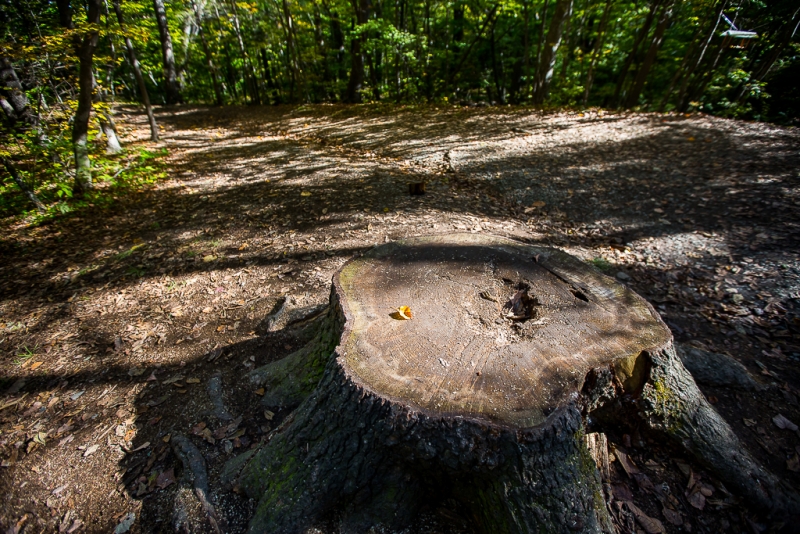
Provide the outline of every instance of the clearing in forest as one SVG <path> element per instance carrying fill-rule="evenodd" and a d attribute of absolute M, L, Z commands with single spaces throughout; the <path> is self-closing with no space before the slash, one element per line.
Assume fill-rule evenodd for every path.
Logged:
<path fill-rule="evenodd" d="M 265 409 L 260 400 L 270 393 L 241 379 L 249 371 L 289 355 L 307 342 L 305 326 L 329 300 L 332 275 L 348 260 L 378 245 L 404 238 L 460 232 L 507 237 L 533 245 L 560 248 L 629 286 L 652 304 L 672 331 L 679 351 L 723 363 L 690 369 L 705 395 L 759 461 L 797 491 L 800 486 L 799 394 L 800 330 L 800 133 L 795 129 L 691 115 L 619 114 L 599 111 L 544 113 L 512 108 L 321 106 L 291 107 L 182 107 L 157 112 L 167 156 L 167 178 L 106 208 L 83 210 L 41 226 L 7 223 L 0 244 L 0 461 L 1 527 L 5 529 L 109 531 L 132 520 L 129 533 L 171 530 L 174 504 L 180 500 L 184 469 L 169 440 L 182 433 L 201 451 L 209 470 L 209 494 L 230 533 L 244 531 L 254 505 L 219 482 L 224 461 L 263 442 L 291 413 L 291 409 Z M 666 532 L 744 530 L 768 525 L 700 465 L 637 432 L 608 436 L 614 456 L 608 475 L 612 516 L 624 527 L 660 524 Z M 469 511 L 452 499 L 430 500 L 411 532 L 473 532 Z M 118 117 L 124 145 L 147 144 L 147 118 L 135 108 L 121 108 Z M 338 517 L 322 518 L 319 531 L 333 532 Z M 409 195 L 408 183 L 425 182 L 425 195 Z M 733 370 L 726 376 L 707 368 L 724 364 Z"/>

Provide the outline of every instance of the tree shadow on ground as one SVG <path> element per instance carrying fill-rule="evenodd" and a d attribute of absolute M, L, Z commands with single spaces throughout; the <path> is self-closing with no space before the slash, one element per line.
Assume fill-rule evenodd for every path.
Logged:
<path fill-rule="evenodd" d="M 778 348 L 786 358 L 797 350 L 797 315 L 790 282 L 798 251 L 797 133 L 715 120 L 687 120 L 650 115 L 583 118 L 514 112 L 410 109 L 390 117 L 362 108 L 325 106 L 306 108 L 183 108 L 177 113 L 162 111 L 158 117 L 170 132 L 172 178 L 155 189 L 133 194 L 117 205 L 5 237 L 0 297 L 4 328 L 0 342 L 5 353 L 1 391 L 24 377 L 27 400 L 1 416 L 7 428 L 45 413 L 40 429 L 57 431 L 63 417 L 91 397 L 65 402 L 82 389 L 98 398 L 104 388 L 143 385 L 153 369 L 160 378 L 196 365 L 199 373 L 209 370 L 202 362 L 221 348 L 230 358 L 221 360 L 224 377 L 233 381 L 252 354 L 258 363 L 287 354 L 280 337 L 247 338 L 281 294 L 299 294 L 316 303 L 326 300 L 330 276 L 347 259 L 373 245 L 413 235 L 466 231 L 495 233 L 538 244 L 562 246 L 614 274 L 624 272 L 628 283 L 657 306 L 680 340 L 701 339 L 715 349 L 730 351 L 757 371 L 754 360 Z M 54 457 L 47 456 L 53 444 L 34 450 L 28 463 L 62 461 L 83 454 L 68 447 L 102 433 L 115 420 L 115 411 L 103 406 Z M 791 396 L 800 383 L 794 365 L 769 358 L 768 365 Z M 34 371 L 13 363 L 22 347 L 34 347 L 46 364 Z M 796 483 L 796 475 L 785 471 L 782 459 L 749 440 L 760 459 Z M 22 473 L 18 465 L 7 471 L 0 486 L 16 494 Z M 148 417 L 142 435 L 157 437 L 168 428 Z M 408 181 L 428 180 L 425 196 L 408 196 Z M 716 392 L 729 416 L 743 400 Z M 192 136 L 192 126 L 219 126 L 221 135 Z M 24 416 L 41 394 L 43 407 L 58 396 L 56 407 Z M 181 420 L 177 410 L 169 423 L 189 432 L 196 421 Z M 737 304 L 726 290 L 735 289 L 748 300 Z M 785 408 L 777 391 L 780 409 L 794 418 L 797 407 Z M 26 448 L 35 435 L 27 431 L 22 440 Z M 759 264 L 769 267 L 760 278 L 754 268 Z M 750 402 L 744 411 L 757 413 L 761 408 Z M 614 128 L 603 141 L 599 128 Z M 751 430 L 734 424 L 746 436 Z"/>

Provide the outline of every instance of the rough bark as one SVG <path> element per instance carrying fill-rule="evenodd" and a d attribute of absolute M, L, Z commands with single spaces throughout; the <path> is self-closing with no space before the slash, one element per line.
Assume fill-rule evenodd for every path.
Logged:
<path fill-rule="evenodd" d="M 75 184 L 74 188 L 77 193 L 82 193 L 92 188 L 91 164 L 88 153 L 88 128 L 93 98 L 93 55 L 99 39 L 99 32 L 96 26 L 99 22 L 101 5 L 100 0 L 89 0 L 88 5 L 87 22 L 92 25 L 83 36 L 77 49 L 77 54 L 79 58 L 79 88 L 78 105 L 73 123 L 72 138 L 76 167 Z"/>
<path fill-rule="evenodd" d="M 546 39 L 541 50 L 541 57 L 538 64 L 535 79 L 532 98 L 532 102 L 537 105 L 541 105 L 547 99 L 555 65 L 556 55 L 561 42 L 563 28 L 565 21 L 572 15 L 572 0 L 557 0 L 551 20 Z"/>
<path fill-rule="evenodd" d="M 335 277 L 328 311 L 310 344 L 285 359 L 252 372 L 249 378 L 266 388 L 268 406 L 300 404 L 262 447 L 230 461 L 223 478 L 258 502 L 249 532 L 300 533 L 337 509 L 341 532 L 365 532 L 374 526 L 403 529 L 430 495 L 453 497 L 464 504 L 476 529 L 488 533 L 558 532 L 612 532 L 597 466 L 587 446 L 586 430 L 636 426 L 671 440 L 695 456 L 728 485 L 760 509 L 778 518 L 798 509 L 798 498 L 753 460 L 724 421 L 707 402 L 675 353 L 669 330 L 651 306 L 624 286 L 561 252 L 491 237 L 459 235 L 417 239 L 379 247 L 345 265 Z M 413 319 L 401 321 L 385 305 L 401 300 L 413 309 Z M 507 302 L 497 295 L 504 288 L 514 294 Z"/>
<path fill-rule="evenodd" d="M 137 58 L 131 39 L 126 34 L 125 42 L 128 53 L 128 58 L 134 73 L 140 95 L 146 111 L 150 128 L 152 141 L 157 142 L 159 139 L 158 127 L 153 112 L 148 92 L 141 70 L 141 66 Z M 113 7 L 120 27 L 124 32 L 124 22 L 119 0 L 114 0 Z"/>
<path fill-rule="evenodd" d="M 161 43 L 162 52 L 166 99 L 167 104 L 177 104 L 182 102 L 182 98 L 178 80 L 172 41 L 169 31 L 165 8 L 163 0 L 153 0 L 153 4 Z"/>

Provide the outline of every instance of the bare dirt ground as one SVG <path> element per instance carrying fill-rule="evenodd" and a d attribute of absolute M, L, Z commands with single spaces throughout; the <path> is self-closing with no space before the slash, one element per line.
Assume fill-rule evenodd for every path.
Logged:
<path fill-rule="evenodd" d="M 253 505 L 218 483 L 223 461 L 262 442 L 289 412 L 288 407 L 264 410 L 259 394 L 241 379 L 247 371 L 291 353 L 303 343 L 305 328 L 268 320 L 281 299 L 289 296 L 300 316 L 327 302 L 331 276 L 346 260 L 377 244 L 408 236 L 456 232 L 486 232 L 565 249 L 631 286 L 656 306 L 680 343 L 727 355 L 742 363 L 765 389 L 757 392 L 700 383 L 703 390 L 758 459 L 800 491 L 800 414 L 800 132 L 796 129 L 694 116 L 598 113 L 542 113 L 510 108 L 485 109 L 309 106 L 266 108 L 177 108 L 158 112 L 168 156 L 168 178 L 155 187 L 120 200 L 113 209 L 86 211 L 40 227 L 6 226 L 0 238 L 0 404 L 0 529 L 5 532 L 110 532 L 136 514 L 129 532 L 172 531 L 175 496 L 184 471 L 169 445 L 171 435 L 186 434 L 199 447 L 209 467 L 211 496 L 231 532 L 242 532 Z M 755 514 L 691 459 L 635 433 L 608 436 L 621 461 L 612 462 L 608 490 L 620 533 L 648 530 L 619 504 L 630 500 L 668 532 L 762 532 L 782 528 Z M 409 532 L 471 532 L 470 513 L 447 499 L 434 500 Z M 125 143 L 146 143 L 146 122 L 138 110 L 122 108 L 118 116 Z M 426 195 L 409 196 L 407 183 L 426 180 Z M 336 532 L 335 516 L 317 531 Z"/>

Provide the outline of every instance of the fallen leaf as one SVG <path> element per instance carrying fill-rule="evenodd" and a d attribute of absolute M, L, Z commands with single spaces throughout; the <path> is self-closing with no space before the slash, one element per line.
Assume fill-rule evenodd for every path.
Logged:
<path fill-rule="evenodd" d="M 621 484 L 612 484 L 612 492 L 615 499 L 619 501 L 633 501 L 633 495 L 631 491 L 627 485 Z"/>
<path fill-rule="evenodd" d="M 266 419 L 272 421 L 275 415 L 275 413 L 274 412 L 267 410 L 265 410 L 263 415 Z"/>
<path fill-rule="evenodd" d="M 302 197 L 308 197 L 312 195 L 311 192 L 307 191 L 302 191 L 301 194 Z"/>
<path fill-rule="evenodd" d="M 34 370 L 41 366 L 44 362 L 42 361 L 36 361 L 38 362 L 34 362 L 30 367 L 30 370 Z"/>
<path fill-rule="evenodd" d="M 207 255 L 203 257 L 203 262 L 207 262 L 206 263 L 214 261 L 217 258 L 213 255 Z"/>
<path fill-rule="evenodd" d="M 634 474 L 638 474 L 639 472 L 638 468 L 631 461 L 626 454 L 621 451 L 617 450 L 615 452 L 615 456 L 625 471 L 628 476 L 632 478 Z"/>
<path fill-rule="evenodd" d="M 696 491 L 688 496 L 687 499 L 690 505 L 699 510 L 703 510 L 705 506 L 706 502 L 706 498 L 700 491 Z"/>
<path fill-rule="evenodd" d="M 779 415 L 774 416 L 772 420 L 777 427 L 781 429 L 786 429 L 792 431 L 798 431 L 798 426 L 781 414 L 777 414 Z"/>
<path fill-rule="evenodd" d="M 83 457 L 87 457 L 93 454 L 98 450 L 99 447 L 100 446 L 96 444 L 91 446 L 86 449 L 83 455 Z"/>
<path fill-rule="evenodd" d="M 683 520 L 682 515 L 678 512 L 674 510 L 664 507 L 662 512 L 666 520 L 670 523 L 677 526 L 683 524 Z"/>
<path fill-rule="evenodd" d="M 535 201 L 530 205 L 535 208 L 540 208 L 546 206 L 546 202 L 539 200 L 537 201 Z"/>
<path fill-rule="evenodd" d="M 174 470 L 172 468 L 159 474 L 156 480 L 156 484 L 159 489 L 164 489 L 172 484 L 176 482 L 174 474 Z"/>
<path fill-rule="evenodd" d="M 203 439 L 212 445 L 216 443 L 216 441 L 213 436 L 211 430 L 208 428 L 204 428 L 200 434 L 200 435 Z"/>
<path fill-rule="evenodd" d="M 184 381 L 188 384 L 196 384 L 200 382 L 200 380 L 196 378 L 188 378 Z"/>
<path fill-rule="evenodd" d="M 634 504 L 631 502 L 627 502 L 626 505 L 636 518 L 637 522 L 641 525 L 648 534 L 664 534 L 666 531 L 662 523 L 657 519 L 650 517 L 646 514 Z"/>
<path fill-rule="evenodd" d="M 265 394 L 265 388 L 260 388 L 255 391 L 256 396 L 257 395 L 262 396 Z"/>

